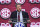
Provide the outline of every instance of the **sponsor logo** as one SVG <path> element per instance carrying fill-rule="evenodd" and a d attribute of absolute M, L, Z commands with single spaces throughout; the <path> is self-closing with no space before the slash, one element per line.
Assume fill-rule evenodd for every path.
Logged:
<path fill-rule="evenodd" d="M 40 15 L 40 9 L 35 7 L 36 8 L 32 8 L 30 12 L 31 16 L 34 18 L 38 18 Z"/>
<path fill-rule="evenodd" d="M 29 0 L 29 2 L 34 3 L 40 3 L 40 0 Z"/>
<path fill-rule="evenodd" d="M 15 0 L 16 3 L 18 3 L 22 4 L 26 1 L 24 0 Z"/>
<path fill-rule="evenodd" d="M 17 22 L 14 27 L 25 27 L 25 25 L 21 22 Z"/>
<path fill-rule="evenodd" d="M 7 8 L 3 8 L 1 11 L 1 17 L 5 19 L 9 18 L 11 14 L 11 11 Z"/>

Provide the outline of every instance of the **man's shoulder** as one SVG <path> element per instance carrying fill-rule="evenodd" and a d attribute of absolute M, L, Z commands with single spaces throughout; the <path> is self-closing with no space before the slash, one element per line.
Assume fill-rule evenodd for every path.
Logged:
<path fill-rule="evenodd" d="M 28 13 L 26 11 L 22 11 L 24 13 Z"/>
<path fill-rule="evenodd" d="M 18 11 L 14 11 L 11 13 L 16 13 Z"/>
<path fill-rule="evenodd" d="M 18 11 L 14 11 L 12 13 L 16 12 Z"/>

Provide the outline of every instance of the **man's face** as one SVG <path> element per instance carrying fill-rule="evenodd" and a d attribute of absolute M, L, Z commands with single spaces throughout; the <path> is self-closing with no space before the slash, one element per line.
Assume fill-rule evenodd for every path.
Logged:
<path fill-rule="evenodd" d="M 17 10 L 20 11 L 21 11 L 21 5 L 17 5 Z"/>

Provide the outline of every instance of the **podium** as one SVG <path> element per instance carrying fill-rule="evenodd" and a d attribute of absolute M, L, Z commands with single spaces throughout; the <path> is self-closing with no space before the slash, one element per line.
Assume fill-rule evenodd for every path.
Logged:
<path fill-rule="evenodd" d="M 13 27 L 14 27 L 15 24 L 19 22 L 17 18 L 14 18 L 9 20 L 12 20 Z M 28 18 L 23 18 L 23 22 L 22 22 L 26 27 L 26 25 L 28 22 L 27 23 Z"/>
<path fill-rule="evenodd" d="M 12 23 L 15 23 L 19 22 L 17 18 L 12 18 L 14 19 L 9 19 L 13 21 Z M 21 23 L 27 23 L 27 18 L 23 18 L 23 22 Z M 21 21 L 20 20 L 20 22 L 21 22 Z"/>

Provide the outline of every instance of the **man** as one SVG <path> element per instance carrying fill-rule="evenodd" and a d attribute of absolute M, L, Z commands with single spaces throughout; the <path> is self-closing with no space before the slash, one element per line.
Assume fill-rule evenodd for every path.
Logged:
<path fill-rule="evenodd" d="M 23 18 L 24 20 L 26 17 L 27 20 L 25 21 L 30 22 L 28 13 L 27 13 L 24 11 L 22 11 L 21 6 L 21 4 L 16 4 L 16 6 L 17 10 L 13 12 L 12 11 L 11 18 L 12 19 L 14 19 L 11 21 L 10 19 L 9 23 L 10 23 L 15 19 L 12 18 L 18 18 L 17 19 L 18 22 L 23 22 Z M 27 23 L 25 23 L 25 27 L 27 27 Z M 14 23 L 13 26 L 14 27 Z"/>

